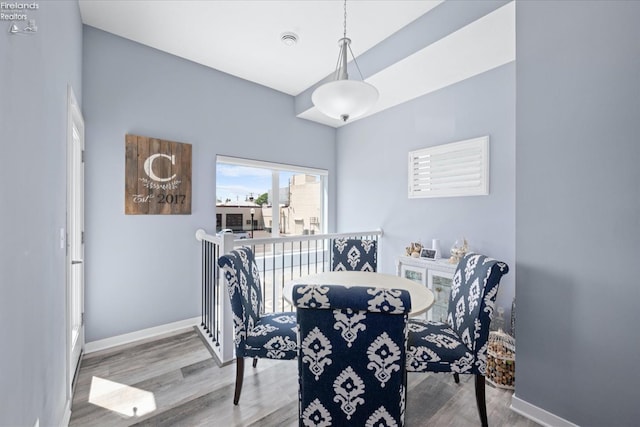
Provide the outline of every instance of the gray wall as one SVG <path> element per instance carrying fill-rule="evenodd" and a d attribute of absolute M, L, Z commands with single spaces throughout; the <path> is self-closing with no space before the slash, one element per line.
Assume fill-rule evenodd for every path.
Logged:
<path fill-rule="evenodd" d="M 62 419 L 66 396 L 65 257 L 65 251 L 59 247 L 59 230 L 65 227 L 66 197 L 66 167 L 67 83 L 72 85 L 79 100 L 82 95 L 81 80 L 82 29 L 77 1 L 54 2 L 39 2 L 39 10 L 27 14 L 37 20 L 38 33 L 30 35 L 8 35 L 8 21 L 0 21 L 0 143 L 3 151 L 0 157 L 0 198 L 2 202 L 0 228 L 0 357 L 0 425 L 32 426 L 38 417 L 41 425 L 57 425 Z"/>
<path fill-rule="evenodd" d="M 515 243 L 515 65 L 511 63 L 338 129 L 337 138 L 337 171 L 338 187 L 337 214 L 339 230 L 383 227 L 382 256 L 379 265 L 381 271 L 395 273 L 395 256 L 404 253 L 404 249 L 411 241 L 420 241 L 429 247 L 433 238 L 440 238 L 443 251 L 446 255 L 456 239 L 466 236 L 472 249 L 507 262 L 513 271 L 502 279 L 498 301 L 508 316 L 514 291 Z M 408 199 L 408 151 L 476 137 L 490 135 L 490 194 L 485 196 L 421 199 Z"/>
<path fill-rule="evenodd" d="M 83 60 L 84 91 L 83 108 L 87 128 L 86 141 L 86 236 L 86 296 L 87 342 L 93 341 L 190 318 L 200 316 L 200 246 L 193 235 L 200 227 L 215 233 L 215 158 L 219 154 L 328 169 L 333 175 L 335 159 L 335 129 L 295 118 L 293 97 L 196 64 L 90 27 L 85 26 Z M 129 133 L 189 143 L 193 146 L 192 180 L 193 184 L 192 215 L 160 216 L 124 215 L 124 137 Z"/>
<path fill-rule="evenodd" d="M 587 426 L 638 426 L 640 411 L 638 388 L 640 336 L 638 332 L 640 291 L 637 270 L 637 247 L 640 242 L 640 142 L 640 27 L 636 24 L 640 13 L 640 2 L 521 2 L 517 3 L 517 165 L 516 246 L 518 315 L 517 332 L 516 396 L 576 424 Z"/>

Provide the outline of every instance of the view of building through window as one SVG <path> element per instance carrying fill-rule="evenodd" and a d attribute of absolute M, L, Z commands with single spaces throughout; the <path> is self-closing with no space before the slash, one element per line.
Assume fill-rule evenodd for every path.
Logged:
<path fill-rule="evenodd" d="M 326 230 L 324 208 L 326 189 L 326 171 L 276 164 L 218 156 L 216 167 L 216 231 L 231 230 L 242 238 L 300 235 L 323 233 Z"/>

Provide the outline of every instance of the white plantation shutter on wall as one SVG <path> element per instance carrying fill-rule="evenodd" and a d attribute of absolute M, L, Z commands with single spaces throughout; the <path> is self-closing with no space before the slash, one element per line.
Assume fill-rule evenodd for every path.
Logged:
<path fill-rule="evenodd" d="M 436 146 L 409 152 L 409 198 L 444 197 L 480 195 L 489 195 L 489 137 L 485 136 L 463 141 Z"/>

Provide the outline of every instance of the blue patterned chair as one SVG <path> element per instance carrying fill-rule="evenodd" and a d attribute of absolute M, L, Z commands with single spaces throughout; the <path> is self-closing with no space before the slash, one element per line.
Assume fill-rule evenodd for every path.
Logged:
<path fill-rule="evenodd" d="M 333 239 L 332 262 L 332 271 L 365 271 L 376 272 L 377 266 L 377 244 L 376 240 L 346 239 Z"/>
<path fill-rule="evenodd" d="M 411 307 L 410 297 L 408 291 L 355 286 L 350 288 L 336 285 L 294 285 L 293 300 L 296 307 L 299 332 L 299 426 L 306 426 L 393 426 L 403 426 L 404 420 L 406 381 L 406 349 L 407 317 Z"/>
<path fill-rule="evenodd" d="M 489 328 L 493 314 L 495 301 L 501 277 L 508 272 L 508 265 L 479 254 L 469 253 L 460 261 L 454 274 L 448 311 L 447 323 L 428 321 L 413 319 L 409 322 L 409 329 L 407 359 L 407 371 L 412 372 L 453 372 L 456 383 L 460 381 L 458 374 L 475 374 L 476 401 L 482 426 L 487 426 L 487 418 L 485 396 L 485 377 Z"/>
<path fill-rule="evenodd" d="M 244 369 L 244 357 L 254 358 L 253 366 L 256 366 L 257 358 L 292 360 L 297 358 L 297 345 L 296 318 L 294 312 L 263 313 L 261 282 L 259 271 L 256 265 L 254 255 L 250 248 L 242 247 L 219 258 L 218 264 L 222 271 L 225 278 L 233 312 L 234 329 L 235 333 L 234 338 L 236 358 L 236 380 L 234 398 L 234 405 L 238 404 L 242 388 Z"/>

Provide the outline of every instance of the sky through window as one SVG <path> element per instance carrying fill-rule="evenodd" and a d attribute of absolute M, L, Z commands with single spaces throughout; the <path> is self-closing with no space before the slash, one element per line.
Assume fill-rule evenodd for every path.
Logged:
<path fill-rule="evenodd" d="M 232 202 L 239 201 L 243 201 L 252 196 L 257 199 L 261 194 L 271 191 L 272 173 L 271 169 L 217 163 L 216 174 L 216 200 L 223 202 L 229 200 Z M 280 187 L 288 187 L 289 179 L 295 174 L 291 172 L 280 171 Z"/>

